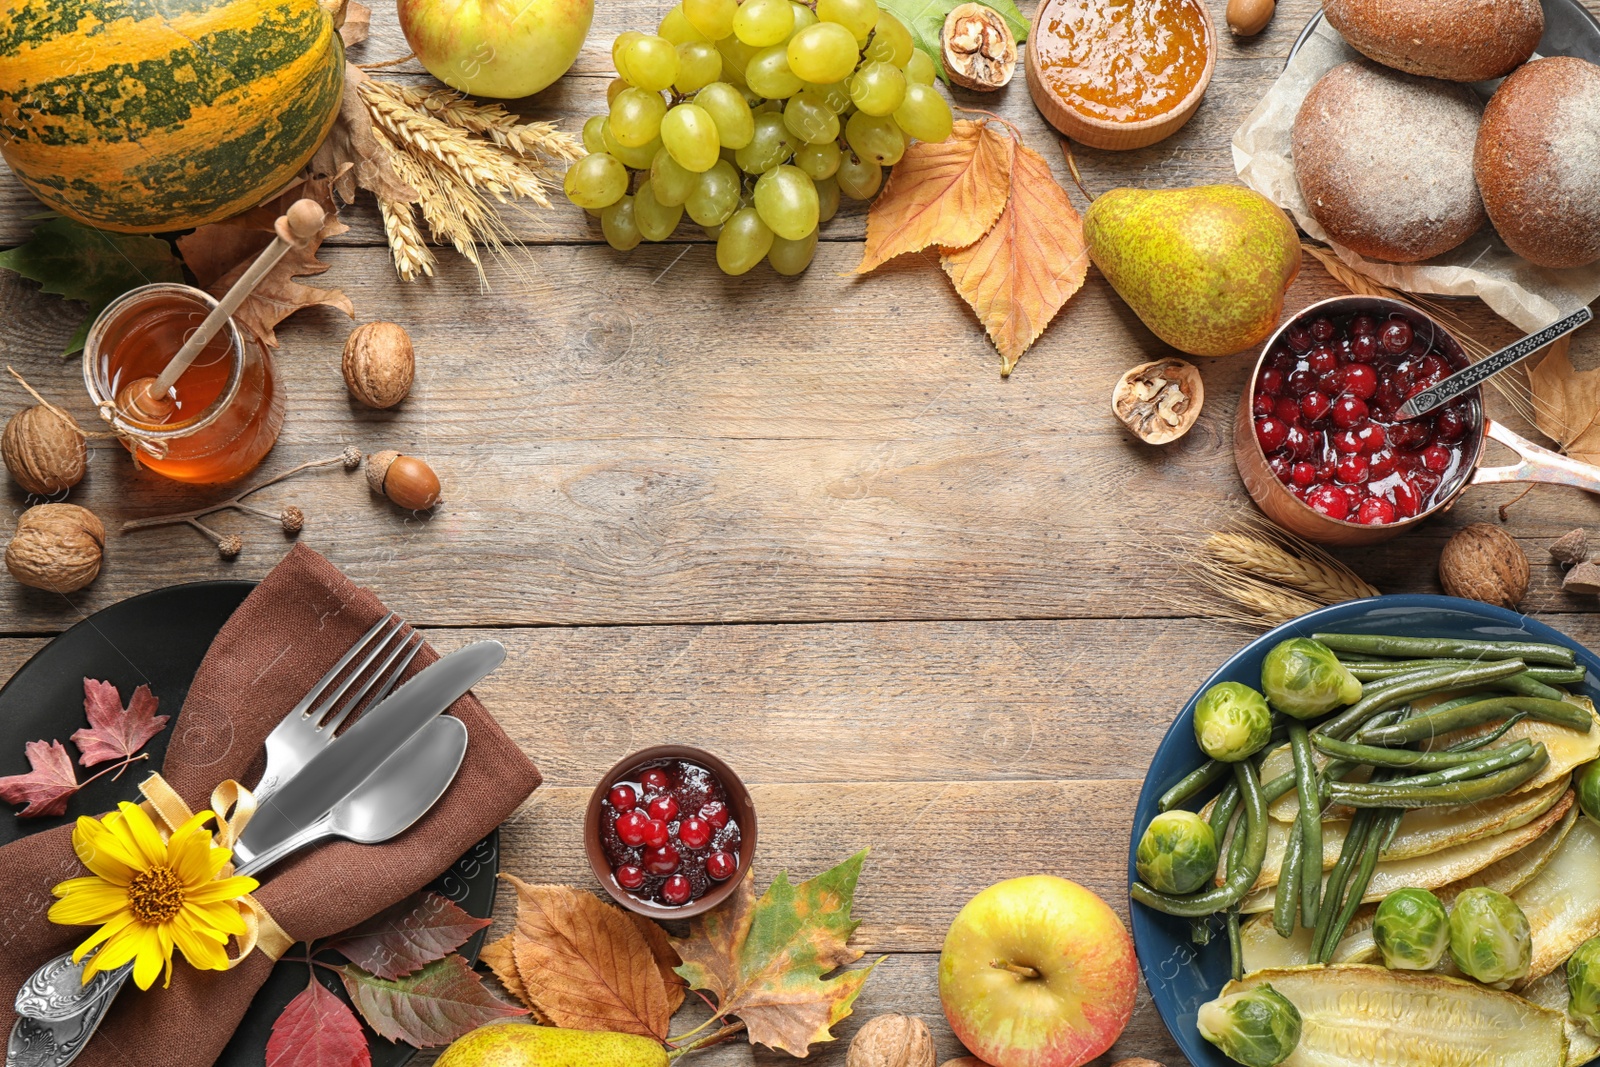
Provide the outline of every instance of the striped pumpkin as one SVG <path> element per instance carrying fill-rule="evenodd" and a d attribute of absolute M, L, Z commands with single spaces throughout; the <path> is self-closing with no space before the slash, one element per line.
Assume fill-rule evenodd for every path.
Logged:
<path fill-rule="evenodd" d="M 322 143 L 338 112 L 344 77 L 343 48 L 330 17 L 316 0 L 0 0 L 0 153 L 31 192 L 52 208 L 96 227 L 127 232 L 156 232 L 186 228 L 225 218 L 255 206 L 290 182 Z"/>

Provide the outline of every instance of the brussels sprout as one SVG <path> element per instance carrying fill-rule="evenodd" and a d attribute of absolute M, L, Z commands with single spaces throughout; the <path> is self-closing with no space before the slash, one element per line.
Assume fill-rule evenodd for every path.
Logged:
<path fill-rule="evenodd" d="M 1262 668 L 1262 689 L 1274 707 L 1297 718 L 1306 719 L 1322 715 L 1341 705 L 1354 703 L 1361 698 L 1362 685 L 1325 645 L 1312 640 L 1295 638 L 1280 642 L 1266 655 Z"/>
<path fill-rule="evenodd" d="M 1509 896 L 1486 887 L 1475 887 L 1462 892 L 1456 899 L 1449 918 L 1451 957 L 1461 971 L 1483 983 L 1492 985 L 1507 983 L 1528 973 L 1531 962 L 1531 934 L 1528 920 L 1521 909 Z"/>
<path fill-rule="evenodd" d="M 1574 784 L 1576 788 L 1578 802 L 1583 812 L 1592 819 L 1600 823 L 1600 759 L 1586 765 L 1576 773 Z"/>
<path fill-rule="evenodd" d="M 1373 935 L 1387 968 L 1404 970 L 1428 970 L 1436 965 L 1450 944 L 1450 923 L 1445 908 L 1433 893 L 1420 888 L 1402 888 L 1386 896 L 1378 907 L 1374 920 Z"/>
<path fill-rule="evenodd" d="M 1173 810 L 1155 816 L 1144 833 L 1136 851 L 1136 865 L 1141 881 L 1163 893 L 1182 895 L 1194 892 L 1215 875 L 1218 864 L 1218 849 L 1213 832 L 1208 822 L 1195 813 L 1183 810 Z"/>
<path fill-rule="evenodd" d="M 1259 751 L 1269 741 L 1272 724 L 1271 710 L 1262 694 L 1240 683 L 1228 681 L 1211 686 L 1201 697 L 1194 711 L 1194 727 L 1197 741 L 1207 756 L 1221 761 L 1236 762 L 1245 759 Z"/>
<path fill-rule="evenodd" d="M 1292 1055 L 1301 1037 L 1302 1019 L 1297 1007 L 1269 984 L 1263 984 L 1245 992 L 1224 996 L 1200 1006 L 1196 1024 L 1201 1035 L 1231 1059 L 1248 1067 L 1273 1067 Z"/>
<path fill-rule="evenodd" d="M 1586 941 L 1572 954 L 1567 963 L 1567 981 L 1570 998 L 1568 1009 L 1570 1015 L 1584 1023 L 1591 1033 L 1600 1035 L 1600 935 Z"/>

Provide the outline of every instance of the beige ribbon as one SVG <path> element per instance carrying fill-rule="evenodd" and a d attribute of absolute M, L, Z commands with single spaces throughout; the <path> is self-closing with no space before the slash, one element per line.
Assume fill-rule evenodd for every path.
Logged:
<path fill-rule="evenodd" d="M 230 968 L 238 965 L 252 950 L 259 950 L 272 961 L 280 959 L 295 942 L 252 895 L 246 894 L 235 900 L 246 926 L 246 934 L 238 939 L 239 949 L 237 955 L 229 957 Z M 211 793 L 211 807 L 218 826 L 213 838 L 217 846 L 231 849 L 256 811 L 257 803 L 251 791 L 231 778 L 219 784 Z M 143 807 L 166 826 L 169 834 L 193 817 L 193 811 L 159 773 L 152 773 L 139 787 L 147 799 Z M 219 877 L 231 877 L 234 868 L 229 864 L 219 872 Z"/>

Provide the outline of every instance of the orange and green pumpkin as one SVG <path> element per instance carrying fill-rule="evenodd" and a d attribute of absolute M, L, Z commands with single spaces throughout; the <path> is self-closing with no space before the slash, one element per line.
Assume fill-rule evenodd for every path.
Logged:
<path fill-rule="evenodd" d="M 231 216 L 255 206 L 291 182 L 322 142 L 338 113 L 344 75 L 343 48 L 331 18 L 316 0 L 0 0 L 0 153 L 29 190 L 53 209 L 97 227 L 128 232 L 157 232 L 191 227 Z"/>

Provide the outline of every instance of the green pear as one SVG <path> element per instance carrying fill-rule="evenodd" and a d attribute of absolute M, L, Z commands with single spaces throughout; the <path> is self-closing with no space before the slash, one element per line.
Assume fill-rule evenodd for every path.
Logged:
<path fill-rule="evenodd" d="M 1300 271 L 1301 250 L 1295 229 L 1283 211 L 1260 194 L 1239 186 L 1214 185 L 1172 190 L 1114 189 L 1094 199 L 1084 221 L 1091 260 L 1136 314 L 1159 338 L 1187 354 L 1221 357 L 1261 344 L 1277 325 L 1287 289 Z"/>
<path fill-rule="evenodd" d="M 436 1062 L 435 1067 L 666 1067 L 669 1058 L 661 1044 L 648 1038 L 622 1033 L 582 1031 L 535 1025 L 524 1022 L 499 1022 L 483 1026 L 456 1040 Z"/>

